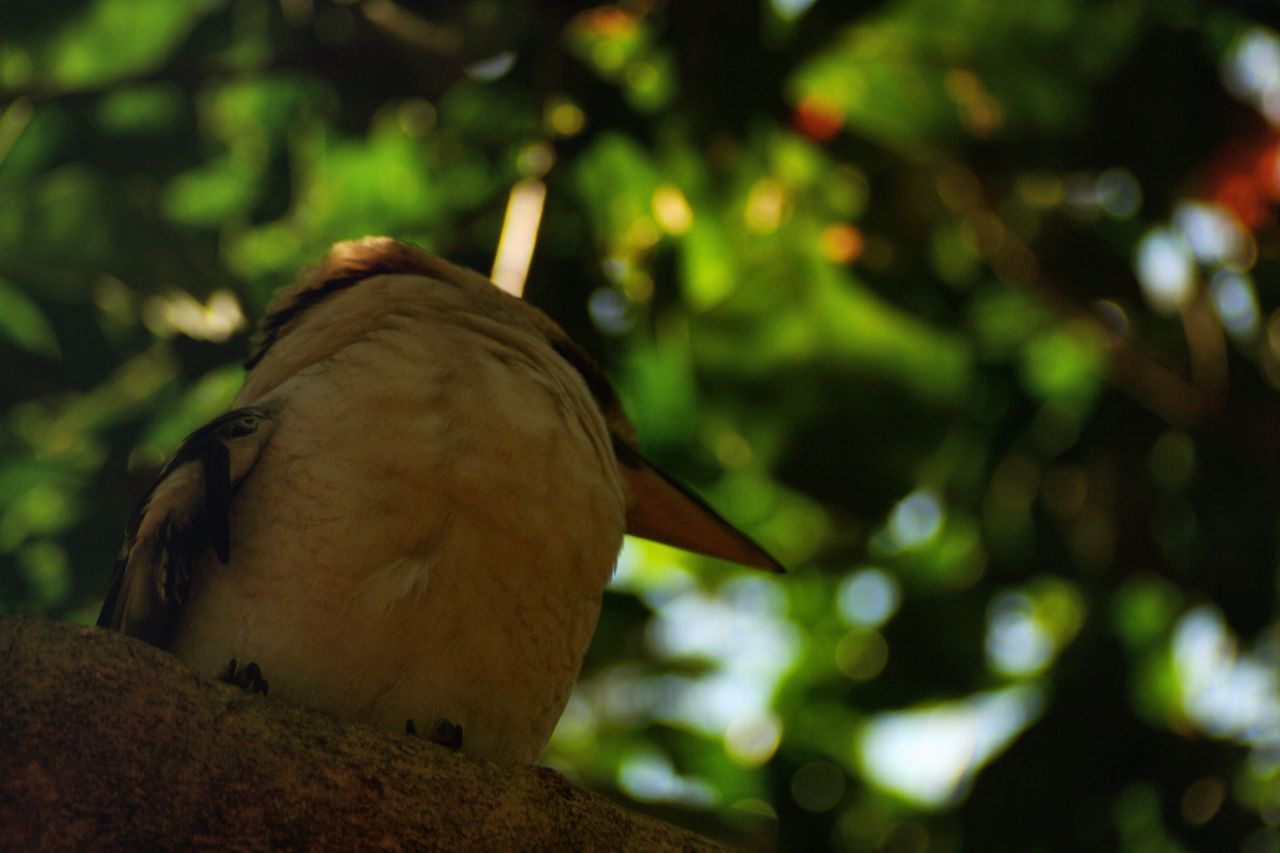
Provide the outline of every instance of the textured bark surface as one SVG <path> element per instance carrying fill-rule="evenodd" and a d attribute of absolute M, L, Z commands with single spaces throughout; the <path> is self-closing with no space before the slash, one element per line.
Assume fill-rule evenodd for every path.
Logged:
<path fill-rule="evenodd" d="M 718 845 L 688 832 L 630 812 L 544 768 L 498 765 L 450 752 L 418 737 L 399 737 L 256 695 L 194 675 L 171 656 L 135 640 L 101 630 L 36 620 L 0 618 L 0 849 L 268 849 L 715 850 Z"/>

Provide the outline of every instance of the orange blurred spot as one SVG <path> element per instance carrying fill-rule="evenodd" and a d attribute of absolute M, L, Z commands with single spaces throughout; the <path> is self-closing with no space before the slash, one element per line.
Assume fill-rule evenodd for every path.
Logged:
<path fill-rule="evenodd" d="M 1256 230 L 1269 217 L 1271 206 L 1280 200 L 1280 144 L 1273 130 L 1267 129 L 1261 132 L 1234 138 L 1227 142 L 1212 159 L 1205 171 L 1205 196 L 1231 211 L 1247 229 Z"/>
<path fill-rule="evenodd" d="M 798 132 L 817 141 L 824 142 L 829 140 L 839 133 L 844 124 L 844 112 L 840 104 L 828 98 L 818 95 L 807 95 L 801 99 L 792 116 L 792 124 Z"/>
<path fill-rule="evenodd" d="M 637 20 L 631 12 L 617 7 L 602 6 L 581 13 L 573 20 L 573 25 L 596 37 L 603 38 L 619 38 L 632 35 L 637 27 Z"/>
<path fill-rule="evenodd" d="M 1256 229 L 1266 217 L 1268 206 L 1257 190 L 1252 180 L 1242 175 L 1227 175 L 1220 179 L 1214 189 L 1213 200 L 1232 211 L 1242 224 L 1249 229 Z"/>
<path fill-rule="evenodd" d="M 1280 143 L 1270 145 L 1263 153 L 1256 163 L 1254 171 L 1254 181 L 1272 202 L 1280 200 Z"/>
<path fill-rule="evenodd" d="M 835 223 L 823 228 L 819 239 L 821 252 L 827 259 L 837 263 L 850 263 L 856 260 L 862 255 L 864 248 L 864 239 L 859 229 L 846 223 Z"/>

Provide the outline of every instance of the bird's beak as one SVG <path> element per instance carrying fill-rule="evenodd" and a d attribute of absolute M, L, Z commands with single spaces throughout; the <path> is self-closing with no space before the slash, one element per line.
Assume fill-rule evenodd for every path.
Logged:
<path fill-rule="evenodd" d="M 785 572 L 784 567 L 766 551 L 720 516 L 698 496 L 656 468 L 631 447 L 614 441 L 627 499 L 627 533 L 705 555 L 779 573 Z"/>

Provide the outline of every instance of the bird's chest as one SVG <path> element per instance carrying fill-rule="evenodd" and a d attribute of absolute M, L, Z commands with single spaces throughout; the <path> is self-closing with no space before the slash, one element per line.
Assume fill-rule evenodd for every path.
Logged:
<path fill-rule="evenodd" d="M 535 760 L 566 701 L 598 618 L 601 594 L 623 536 L 623 499 L 612 459 L 601 455 L 602 438 L 581 400 L 557 395 L 556 386 L 479 349 L 465 365 L 455 352 L 415 353 L 413 360 L 363 352 L 279 389 L 278 431 L 236 499 L 232 518 L 233 556 L 195 596 L 179 637 L 178 653 L 204 670 L 217 669 L 231 656 L 259 661 L 276 695 L 400 730 L 410 717 L 427 724 L 437 715 L 463 725 L 465 748 L 488 756 Z"/>
<path fill-rule="evenodd" d="M 279 474 L 256 478 L 255 487 L 276 493 L 254 503 L 269 510 L 269 531 L 287 531 L 319 561 L 338 554 L 350 565 L 379 566 L 390 560 L 419 560 L 435 564 L 435 572 L 468 579 L 470 586 L 517 600 L 539 596 L 538 587 L 559 582 L 596 587 L 603 583 L 618 547 L 624 522 L 621 488 L 600 417 L 520 361 L 501 360 L 478 348 L 463 358 L 402 357 L 375 368 L 360 361 L 329 370 L 286 401 L 280 440 L 269 447 L 264 467 Z M 354 571 L 349 578 L 359 585 L 363 573 Z"/>

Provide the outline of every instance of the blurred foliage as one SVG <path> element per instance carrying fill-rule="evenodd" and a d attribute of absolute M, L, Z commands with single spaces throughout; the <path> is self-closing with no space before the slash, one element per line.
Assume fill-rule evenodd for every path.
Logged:
<path fill-rule="evenodd" d="M 637 807 L 753 848 L 910 851 L 1119 849 L 1276 851 L 1280 845 L 1280 488 L 1280 227 L 1280 41 L 1271 4 L 1203 0 L 994 2 L 990 0 L 631 0 L 614 5 L 496 0 L 53 0 L 0 7 L 0 609 L 92 621 L 127 512 L 184 434 L 226 407 L 239 385 L 249 326 L 274 290 L 338 239 L 389 233 L 488 272 L 513 189 L 546 188 L 526 297 L 551 312 L 611 370 L 651 456 L 697 488 L 793 568 L 785 578 L 749 574 L 637 540 L 625 547 L 590 659 L 545 760 Z"/>

